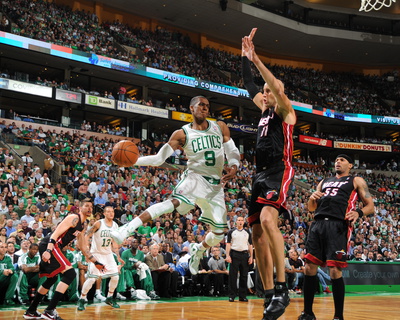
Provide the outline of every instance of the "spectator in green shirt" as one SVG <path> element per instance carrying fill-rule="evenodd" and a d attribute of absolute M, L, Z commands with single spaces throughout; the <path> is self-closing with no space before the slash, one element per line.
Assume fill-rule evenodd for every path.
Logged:
<path fill-rule="evenodd" d="M 146 237 L 146 238 L 150 238 L 151 237 L 151 233 L 152 229 L 151 228 L 148 224 L 147 221 L 146 223 L 142 223 L 144 224 L 138 228 L 137 232 L 138 234 Z"/>
<path fill-rule="evenodd" d="M 15 302 L 11 299 L 13 298 L 16 287 L 18 281 L 18 277 L 16 273 L 11 259 L 6 253 L 7 247 L 6 243 L 0 242 L 0 290 L 6 290 L 4 305 L 9 305 L 7 306 L 15 305 Z"/>

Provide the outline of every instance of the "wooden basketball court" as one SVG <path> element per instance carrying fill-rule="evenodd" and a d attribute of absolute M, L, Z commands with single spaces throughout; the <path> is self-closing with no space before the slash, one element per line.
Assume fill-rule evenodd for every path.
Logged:
<path fill-rule="evenodd" d="M 150 320 L 183 320 L 206 319 L 220 319 L 233 320 L 254 319 L 258 320 L 262 319 L 263 299 L 250 298 L 248 303 L 238 302 L 230 303 L 226 297 L 222 298 L 185 297 L 168 300 L 155 301 L 120 302 L 121 308 L 115 309 L 100 303 L 89 305 L 85 311 L 78 312 L 73 304 L 62 305 L 57 308 L 59 315 L 66 320 L 93 320 L 122 320 L 127 319 Z M 361 295 L 354 294 L 346 296 L 345 309 L 345 320 L 351 320 L 400 320 L 400 294 L 383 294 Z M 314 311 L 318 320 L 333 320 L 333 301 L 331 295 L 322 295 L 315 298 Z M 279 320 L 296 320 L 303 308 L 303 297 L 294 295 L 286 312 Z M 6 320 L 23 319 L 24 308 L 9 308 L 5 306 L 0 306 L 0 320 Z M 40 307 L 39 312 L 45 308 Z"/>

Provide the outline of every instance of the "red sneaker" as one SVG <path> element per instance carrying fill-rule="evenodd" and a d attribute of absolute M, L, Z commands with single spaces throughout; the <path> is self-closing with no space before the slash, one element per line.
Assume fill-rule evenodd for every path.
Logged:
<path fill-rule="evenodd" d="M 330 294 L 333 292 L 328 288 L 330 287 L 326 287 L 326 289 L 322 292 Z"/>

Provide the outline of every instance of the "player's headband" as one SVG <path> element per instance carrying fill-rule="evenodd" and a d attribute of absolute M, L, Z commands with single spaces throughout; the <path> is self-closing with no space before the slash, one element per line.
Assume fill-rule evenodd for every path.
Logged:
<path fill-rule="evenodd" d="M 349 163 L 353 164 L 354 163 L 352 158 L 349 156 L 345 154 L 339 154 L 336 158 L 336 159 L 341 157 L 342 158 L 346 159 Z"/>

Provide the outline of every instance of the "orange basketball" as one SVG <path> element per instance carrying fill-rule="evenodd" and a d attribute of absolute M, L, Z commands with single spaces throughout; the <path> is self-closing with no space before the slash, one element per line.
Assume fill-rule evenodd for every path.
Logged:
<path fill-rule="evenodd" d="M 132 142 L 127 140 L 123 140 L 119 142 L 113 147 L 112 153 L 112 157 L 111 160 L 116 164 L 123 167 L 127 167 L 131 166 L 135 164 L 139 156 L 139 151 L 135 143 Z"/>

